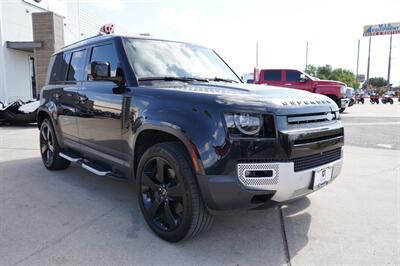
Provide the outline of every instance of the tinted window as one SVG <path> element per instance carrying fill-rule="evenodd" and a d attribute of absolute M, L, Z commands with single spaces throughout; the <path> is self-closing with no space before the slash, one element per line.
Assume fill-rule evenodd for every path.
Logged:
<path fill-rule="evenodd" d="M 68 76 L 67 80 L 70 81 L 78 81 L 82 79 L 84 64 L 85 55 L 84 50 L 80 50 L 82 51 L 73 52 L 68 72 Z"/>
<path fill-rule="evenodd" d="M 286 73 L 286 81 L 297 81 L 297 83 L 300 79 L 300 74 L 302 74 L 298 71 L 291 70 L 287 70 Z"/>
<path fill-rule="evenodd" d="M 49 82 L 52 83 L 60 82 L 65 80 L 67 70 L 70 59 L 70 54 L 64 54 L 60 53 L 55 56 L 55 57 L 56 58 L 51 60 L 54 61 L 50 75 Z"/>
<path fill-rule="evenodd" d="M 119 60 L 115 49 L 113 45 L 111 44 L 107 44 L 109 45 L 106 45 L 95 47 L 92 50 L 91 58 L 90 62 L 95 61 L 105 61 L 110 63 L 111 77 L 116 77 L 117 67 L 118 69 L 119 64 Z"/>
<path fill-rule="evenodd" d="M 269 70 L 264 72 L 264 80 L 271 81 L 281 81 L 282 79 L 282 71 L 280 70 Z"/>

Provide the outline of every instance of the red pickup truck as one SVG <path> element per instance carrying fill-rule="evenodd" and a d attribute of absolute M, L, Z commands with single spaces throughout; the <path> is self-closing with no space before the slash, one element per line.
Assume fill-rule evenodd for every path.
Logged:
<path fill-rule="evenodd" d="M 346 84 L 337 81 L 325 80 L 320 80 L 305 73 L 301 71 L 292 69 L 262 69 L 259 73 L 257 84 L 267 84 L 273 86 L 286 87 L 296 89 L 306 90 L 314 93 L 318 93 L 327 96 L 336 102 L 339 107 L 342 113 L 348 105 L 350 100 L 346 96 L 346 92 L 347 88 Z"/>

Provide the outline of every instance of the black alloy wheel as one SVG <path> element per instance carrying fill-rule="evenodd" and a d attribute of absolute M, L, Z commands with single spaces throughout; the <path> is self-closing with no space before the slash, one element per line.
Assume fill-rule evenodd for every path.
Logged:
<path fill-rule="evenodd" d="M 137 176 L 137 188 L 139 205 L 146 222 L 154 233 L 166 241 L 175 242 L 193 237 L 208 229 L 213 219 L 212 215 L 208 211 L 205 206 L 200 195 L 197 185 L 196 177 L 193 166 L 184 146 L 178 142 L 166 142 L 153 145 L 147 149 L 141 157 L 138 167 Z"/>
<path fill-rule="evenodd" d="M 171 231 L 178 227 L 181 223 L 184 210 L 184 206 L 186 199 L 182 177 L 178 176 L 174 169 L 169 164 L 166 160 L 160 157 L 154 157 L 146 162 L 142 176 L 141 193 L 145 211 L 152 221 L 160 230 L 167 231 Z"/>
<path fill-rule="evenodd" d="M 60 149 L 51 123 L 49 119 L 45 119 L 41 124 L 40 129 L 40 135 L 39 139 L 40 147 L 40 151 L 43 163 L 47 169 L 52 170 L 61 170 L 66 168 L 70 165 L 69 161 L 59 156 Z"/>

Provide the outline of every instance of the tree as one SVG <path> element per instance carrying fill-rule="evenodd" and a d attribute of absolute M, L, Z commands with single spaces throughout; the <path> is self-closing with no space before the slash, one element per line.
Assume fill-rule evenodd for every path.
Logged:
<path fill-rule="evenodd" d="M 360 84 L 356 81 L 354 73 L 352 71 L 340 68 L 334 69 L 333 69 L 331 65 L 328 64 L 324 66 L 319 66 L 317 67 L 313 65 L 308 65 L 306 70 L 306 74 L 307 73 L 320 79 L 328 80 L 332 80 L 339 81 L 345 83 L 349 86 L 354 88 L 358 88 Z"/>
<path fill-rule="evenodd" d="M 387 81 L 382 77 L 374 77 L 369 79 L 369 84 L 374 87 L 382 87 L 387 85 Z"/>
<path fill-rule="evenodd" d="M 328 64 L 324 66 L 319 66 L 317 69 L 317 77 L 321 79 L 327 79 L 325 80 L 331 79 L 332 69 L 332 67 Z"/>
<path fill-rule="evenodd" d="M 317 75 L 317 67 L 311 64 L 309 64 L 306 69 L 305 72 L 310 75 L 316 77 Z"/>

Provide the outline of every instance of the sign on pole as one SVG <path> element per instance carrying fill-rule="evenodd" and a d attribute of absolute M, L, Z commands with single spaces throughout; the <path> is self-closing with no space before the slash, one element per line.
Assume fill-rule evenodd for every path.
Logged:
<path fill-rule="evenodd" d="M 396 23 L 390 23 L 384 24 L 368 25 L 364 26 L 363 31 L 363 36 L 367 36 L 384 35 L 400 34 L 400 22 Z"/>

